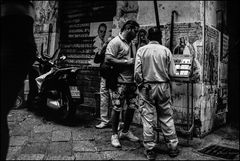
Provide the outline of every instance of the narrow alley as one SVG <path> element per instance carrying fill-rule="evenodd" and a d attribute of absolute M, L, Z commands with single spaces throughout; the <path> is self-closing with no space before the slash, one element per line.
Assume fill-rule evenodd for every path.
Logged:
<path fill-rule="evenodd" d="M 97 121 L 92 114 L 92 112 L 86 109 L 82 109 L 77 112 L 76 117 L 72 122 L 66 125 L 55 120 L 49 115 L 45 115 L 42 113 L 34 111 L 29 111 L 26 109 L 13 109 L 9 115 L 8 119 L 10 130 L 10 145 L 8 153 L 7 160 L 147 160 L 143 153 L 142 138 L 142 128 L 138 125 L 132 127 L 132 132 L 142 139 L 139 143 L 135 143 L 125 140 L 121 140 L 122 148 L 119 149 L 112 147 L 110 140 L 111 134 L 111 128 L 99 129 L 94 128 Z M 239 132 L 228 127 L 223 127 L 202 138 L 193 138 L 187 146 L 187 138 L 179 137 L 180 143 L 179 142 L 180 154 L 175 158 L 171 158 L 164 152 L 165 146 L 163 143 L 163 138 L 160 137 L 159 152 L 156 160 L 220 160 L 224 158 L 216 157 L 203 154 L 197 151 L 207 146 L 216 144 L 236 149 L 239 149 Z M 236 155 L 232 160 L 239 160 L 239 155 Z"/>

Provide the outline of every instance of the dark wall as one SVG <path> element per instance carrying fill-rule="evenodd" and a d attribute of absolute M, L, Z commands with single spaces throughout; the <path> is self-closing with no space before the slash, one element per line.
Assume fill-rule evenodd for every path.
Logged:
<path fill-rule="evenodd" d="M 240 25 L 238 17 L 240 13 L 239 4 L 238 6 L 237 0 L 231 0 L 233 1 L 228 1 L 227 6 L 227 30 L 230 38 L 229 51 L 229 74 L 228 78 L 229 78 L 228 82 L 229 86 L 229 111 L 227 117 L 227 122 L 232 125 L 238 128 L 239 128 L 239 96 L 240 90 L 239 86 L 240 82 L 239 80 L 240 66 L 240 60 L 239 62 L 240 56 Z"/>
<path fill-rule="evenodd" d="M 59 8 L 60 20 L 60 40 L 61 50 L 67 57 L 65 66 L 75 66 L 79 67 L 78 76 L 78 84 L 83 92 L 84 98 L 84 104 L 80 104 L 83 106 L 92 107 L 98 106 L 98 102 L 96 102 L 100 87 L 100 81 L 99 68 L 91 65 L 90 60 L 93 60 L 95 54 L 94 51 L 94 40 L 95 36 L 90 36 L 91 23 L 95 22 L 99 22 L 112 21 L 116 11 L 116 2 L 114 1 L 92 0 L 88 1 L 78 0 L 70 0 L 66 1 L 60 1 Z"/>

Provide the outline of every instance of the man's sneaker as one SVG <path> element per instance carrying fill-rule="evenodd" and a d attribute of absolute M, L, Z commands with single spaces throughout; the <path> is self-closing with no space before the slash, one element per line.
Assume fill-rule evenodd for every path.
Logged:
<path fill-rule="evenodd" d="M 120 148 L 121 146 L 120 142 L 119 141 L 118 136 L 119 135 L 115 134 L 111 136 L 111 143 L 113 147 Z"/>
<path fill-rule="evenodd" d="M 119 138 L 122 139 L 127 139 L 131 141 L 135 142 L 139 141 L 139 138 L 133 135 L 131 131 L 126 132 L 128 133 L 122 133 L 124 132 L 120 131 Z"/>
<path fill-rule="evenodd" d="M 173 158 L 174 157 L 178 156 L 178 155 L 180 152 L 178 148 L 174 149 L 169 150 L 169 156 Z"/>
<path fill-rule="evenodd" d="M 108 124 L 104 122 L 102 122 L 94 127 L 97 127 L 95 128 L 102 129 L 108 127 Z"/>
<path fill-rule="evenodd" d="M 154 150 L 144 150 L 144 153 L 148 160 L 151 161 L 155 161 L 156 157 L 156 154 Z"/>

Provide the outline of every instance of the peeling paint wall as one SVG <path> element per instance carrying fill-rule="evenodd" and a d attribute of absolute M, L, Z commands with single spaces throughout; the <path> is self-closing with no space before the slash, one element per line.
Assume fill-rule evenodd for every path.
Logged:
<path fill-rule="evenodd" d="M 207 1 L 205 2 L 206 18 L 206 24 L 213 27 L 216 27 L 217 23 L 216 17 L 217 3 L 219 2 L 215 1 Z"/>
<path fill-rule="evenodd" d="M 171 22 L 171 14 L 174 9 L 178 12 L 178 15 L 175 22 L 193 22 L 200 21 L 200 5 L 199 1 L 157 1 L 158 10 L 160 23 L 162 25 L 164 25 Z M 153 1 L 138 1 L 139 7 L 139 13 L 137 19 L 140 25 L 146 25 L 146 24 L 150 25 L 154 25 L 156 24 L 155 19 L 154 5 Z"/>
<path fill-rule="evenodd" d="M 33 1 L 33 2 L 35 9 L 35 13 L 34 32 L 35 40 L 37 45 L 38 53 L 42 52 L 44 55 L 48 56 L 52 56 L 58 46 L 59 34 L 57 30 L 58 7 L 58 1 Z M 52 30 L 50 35 L 49 33 L 49 27 L 50 23 L 52 26 Z"/>

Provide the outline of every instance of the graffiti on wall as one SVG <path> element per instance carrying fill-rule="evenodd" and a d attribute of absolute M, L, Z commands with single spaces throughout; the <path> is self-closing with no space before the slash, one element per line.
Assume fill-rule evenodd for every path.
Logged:
<path fill-rule="evenodd" d="M 217 85 L 218 79 L 218 65 L 219 41 L 219 32 L 215 29 L 211 28 L 208 26 L 206 26 L 205 30 L 206 34 L 205 41 L 205 51 L 204 66 L 203 81 L 210 85 Z"/>
<path fill-rule="evenodd" d="M 54 34 L 56 31 L 56 24 L 58 12 L 58 2 L 56 1 L 33 1 L 34 6 L 35 8 L 35 12 L 34 31 L 35 41 L 37 46 L 38 52 L 43 54 L 43 55 L 51 57 L 54 52 L 55 48 L 55 47 L 56 34 Z M 48 33 L 49 31 L 50 29 L 50 33 Z"/>
<path fill-rule="evenodd" d="M 56 1 L 34 1 L 35 11 L 36 11 L 35 20 L 35 32 L 47 32 L 48 30 L 48 24 L 51 23 L 56 23 L 58 12 L 58 2 Z M 55 27 L 53 30 L 55 31 Z"/>

